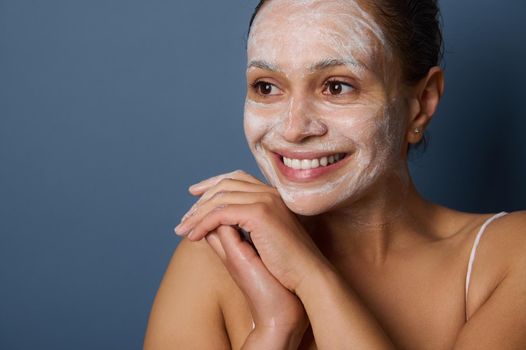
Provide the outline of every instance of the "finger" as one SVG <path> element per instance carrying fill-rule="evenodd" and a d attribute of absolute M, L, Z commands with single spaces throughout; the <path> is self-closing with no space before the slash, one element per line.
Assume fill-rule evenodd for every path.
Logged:
<path fill-rule="evenodd" d="M 260 202 L 250 204 L 226 204 L 216 207 L 205 216 L 192 228 L 188 235 L 188 239 L 195 241 L 202 239 L 209 232 L 216 230 L 219 226 L 226 225 L 233 226 L 237 225 L 248 232 L 254 232 L 253 227 L 253 218 L 257 218 L 264 221 L 264 213 L 263 204 Z"/>
<path fill-rule="evenodd" d="M 237 170 L 232 172 L 225 174 L 218 175 L 204 180 L 197 183 L 189 187 L 190 193 L 197 196 L 202 194 L 207 191 L 207 189 L 215 185 L 223 179 L 234 179 L 241 180 L 252 183 L 257 184 L 263 184 L 262 182 L 253 176 L 241 170 Z"/>
<path fill-rule="evenodd" d="M 183 235 L 191 229 L 193 225 L 199 221 L 210 211 L 216 207 L 225 204 L 247 204 L 259 202 L 273 203 L 273 196 L 277 196 L 277 194 L 269 191 L 262 186 L 250 189 L 255 191 L 242 191 L 249 189 L 249 188 L 242 188 L 245 186 L 234 186 L 241 190 L 225 191 L 217 191 L 207 199 L 203 198 L 192 206 L 188 213 L 185 214 L 181 220 L 181 223 L 175 228 L 176 234 Z"/>
<path fill-rule="evenodd" d="M 185 220 L 187 217 L 192 215 L 195 210 L 203 201 L 207 200 L 219 192 L 226 191 L 266 192 L 268 191 L 279 195 L 276 189 L 262 182 L 250 175 L 239 170 L 231 173 L 218 176 L 201 182 L 200 184 L 204 184 L 208 183 L 208 185 L 203 185 L 199 192 L 195 192 L 196 195 L 201 195 L 201 197 L 189 210 L 182 218 L 181 222 Z M 232 176 L 230 177 L 224 177 L 226 176 Z"/>
<path fill-rule="evenodd" d="M 275 189 L 264 184 L 255 184 L 250 182 L 228 178 L 223 178 L 217 182 L 214 186 L 209 187 L 202 195 L 200 199 L 191 207 L 187 213 L 183 216 L 181 221 L 183 221 L 188 217 L 192 215 L 195 210 L 202 202 L 207 200 L 213 196 L 217 193 L 225 191 L 234 191 L 257 192 L 261 192 L 272 191 L 278 193 Z"/>
<path fill-rule="evenodd" d="M 201 196 L 200 200 L 205 200 L 209 198 L 218 192 L 223 191 L 234 191 L 257 192 L 273 192 L 276 190 L 271 187 L 265 184 L 261 183 L 255 183 L 251 182 L 241 179 L 223 178 L 215 184 L 207 189 Z"/>
<path fill-rule="evenodd" d="M 267 304 L 269 295 L 279 289 L 284 288 L 274 276 L 269 271 L 254 250 L 249 244 L 242 240 L 236 230 L 229 226 L 221 226 L 217 231 L 218 237 L 225 252 L 226 258 L 224 262 L 225 266 L 235 282 L 246 296 L 250 306 L 256 316 L 262 312 L 269 311 L 272 307 Z"/>
<path fill-rule="evenodd" d="M 266 275 L 266 274 L 270 274 L 253 248 L 241 238 L 237 230 L 230 226 L 220 226 L 217 231 L 217 237 L 219 240 L 225 254 L 225 262 L 228 268 L 236 275 L 245 279 L 254 273 Z"/>
<path fill-rule="evenodd" d="M 229 204 L 252 204 L 264 200 L 261 193 L 241 192 L 219 192 L 214 197 L 195 208 L 191 215 L 187 216 L 175 229 L 177 235 L 183 236 L 187 234 L 205 217 L 211 212 L 224 205 Z"/>
<path fill-rule="evenodd" d="M 224 263 L 226 259 L 226 255 L 225 252 L 223 248 L 217 232 L 211 232 L 205 237 L 208 243 L 220 258 Z"/>

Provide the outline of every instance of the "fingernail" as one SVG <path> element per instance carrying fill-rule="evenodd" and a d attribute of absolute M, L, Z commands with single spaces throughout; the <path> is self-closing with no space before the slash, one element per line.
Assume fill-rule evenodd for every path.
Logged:
<path fill-rule="evenodd" d="M 179 231 L 180 233 L 179 229 L 181 225 L 180 223 L 179 225 L 177 225 L 174 229 L 175 234 L 180 235 Z"/>
<path fill-rule="evenodd" d="M 186 227 L 185 223 L 181 223 L 175 227 L 175 230 L 178 235 L 184 235 L 186 232 Z"/>

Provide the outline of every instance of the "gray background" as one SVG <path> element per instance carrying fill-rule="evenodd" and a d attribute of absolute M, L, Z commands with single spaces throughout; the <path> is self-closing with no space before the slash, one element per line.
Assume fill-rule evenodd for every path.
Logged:
<path fill-rule="evenodd" d="M 0 349 L 140 349 L 150 306 L 165 268 L 178 241 L 171 231 L 193 200 L 185 188 L 199 179 L 240 168 L 258 174 L 242 133 L 242 114 L 244 93 L 245 35 L 249 16 L 256 1 L 228 1 L 50 0 L 46 1 L 0 0 Z M 431 128 L 431 143 L 428 151 L 411 164 L 417 185 L 427 198 L 458 209 L 479 212 L 514 210 L 526 207 L 526 147 L 522 141 L 526 128 L 526 77 L 525 2 L 521 0 L 446 0 L 442 2 L 446 41 L 446 94 Z"/>

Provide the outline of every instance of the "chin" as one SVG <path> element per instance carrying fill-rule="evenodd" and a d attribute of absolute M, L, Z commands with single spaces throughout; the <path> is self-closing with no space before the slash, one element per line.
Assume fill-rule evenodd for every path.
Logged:
<path fill-rule="evenodd" d="M 311 205 L 302 205 L 301 203 L 293 202 L 285 202 L 286 206 L 293 212 L 298 215 L 305 216 L 313 216 L 321 214 L 327 212 L 327 208 L 323 207 L 314 207 Z"/>
<path fill-rule="evenodd" d="M 328 193 L 324 192 L 320 193 L 308 193 L 308 191 L 304 191 L 297 189 L 287 189 L 278 185 L 277 189 L 280 194 L 283 201 L 290 210 L 296 214 L 303 216 L 314 216 L 328 212 L 340 203 L 341 199 L 334 193 Z"/>

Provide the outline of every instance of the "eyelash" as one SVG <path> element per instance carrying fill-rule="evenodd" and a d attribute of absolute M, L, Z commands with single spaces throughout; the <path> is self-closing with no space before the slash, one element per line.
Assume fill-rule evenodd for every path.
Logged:
<path fill-rule="evenodd" d="M 267 94 L 263 94 L 260 89 L 262 85 L 269 85 L 277 88 L 274 84 L 261 80 L 250 84 L 253 90 L 261 96 L 265 97 L 263 98 L 268 98 L 274 95 Z M 353 90 L 355 90 L 354 86 L 346 82 L 336 79 L 330 79 L 324 83 L 324 87 L 323 91 L 324 91 L 329 88 L 331 84 L 347 86 Z M 338 96 L 342 94 L 340 94 L 329 94 L 332 96 Z"/>
<path fill-rule="evenodd" d="M 257 81 L 251 84 L 253 90 L 257 93 L 265 98 L 267 98 L 273 95 L 266 94 L 262 94 L 260 91 L 260 87 L 263 85 L 269 85 L 273 87 L 277 87 L 273 84 L 265 81 L 260 80 L 262 81 Z"/>
<path fill-rule="evenodd" d="M 349 87 L 351 90 L 355 90 L 355 87 L 352 85 L 346 82 L 336 79 L 330 79 L 324 83 L 324 92 L 325 90 L 325 89 L 329 88 L 330 84 L 340 85 Z M 338 96 L 342 94 L 332 95 L 331 93 L 331 96 Z"/>

